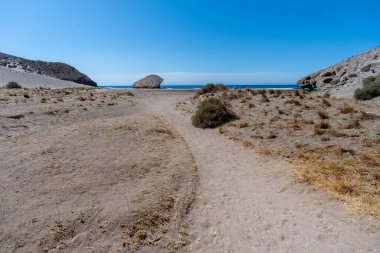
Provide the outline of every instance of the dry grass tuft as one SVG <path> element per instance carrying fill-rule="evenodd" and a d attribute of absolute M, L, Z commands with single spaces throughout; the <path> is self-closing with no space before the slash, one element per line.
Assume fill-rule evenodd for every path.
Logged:
<path fill-rule="evenodd" d="M 26 117 L 22 114 L 15 114 L 17 115 L 13 115 L 7 116 L 7 118 L 16 119 L 20 119 Z"/>
<path fill-rule="evenodd" d="M 322 111 L 318 111 L 318 116 L 322 119 L 329 119 L 329 116 L 327 112 Z"/>
<path fill-rule="evenodd" d="M 279 153 L 279 152 L 267 146 L 263 146 L 259 148 L 257 152 L 262 155 L 271 156 L 278 155 Z"/>
<path fill-rule="evenodd" d="M 252 149 L 254 148 L 254 145 L 252 141 L 250 140 L 244 140 L 243 143 L 244 147 Z"/>
<path fill-rule="evenodd" d="M 346 129 L 359 129 L 361 126 L 360 122 L 356 119 L 352 120 L 348 123 L 348 124 L 343 127 Z"/>
<path fill-rule="evenodd" d="M 293 104 L 297 106 L 301 106 L 301 102 L 300 101 L 295 99 L 292 99 L 287 101 L 284 103 L 288 103 Z"/>
<path fill-rule="evenodd" d="M 321 129 L 329 129 L 331 127 L 328 121 L 323 121 L 318 125 L 317 126 Z"/>
<path fill-rule="evenodd" d="M 360 114 L 361 115 L 357 118 L 360 120 L 372 120 L 379 119 L 380 117 L 380 116 L 376 115 L 372 113 L 361 111 Z"/>
<path fill-rule="evenodd" d="M 322 100 L 322 104 L 328 107 L 331 107 L 332 103 L 331 105 L 331 102 L 324 98 Z"/>
<path fill-rule="evenodd" d="M 357 111 L 354 108 L 347 103 L 343 103 L 345 104 L 338 109 L 342 112 L 341 113 L 345 114 L 354 113 Z"/>

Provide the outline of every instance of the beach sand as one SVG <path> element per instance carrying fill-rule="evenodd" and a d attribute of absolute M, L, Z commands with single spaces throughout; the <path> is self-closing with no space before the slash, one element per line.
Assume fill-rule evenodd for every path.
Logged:
<path fill-rule="evenodd" d="M 134 249 L 140 252 L 367 252 L 380 250 L 380 226 L 379 222 L 347 212 L 338 200 L 305 184 L 298 183 L 294 178 L 290 164 L 281 158 L 263 156 L 224 136 L 217 129 L 206 130 L 195 128 L 191 125 L 190 114 L 177 104 L 193 95 L 195 91 L 133 91 L 134 97 L 119 90 L 55 90 L 10 90 L 0 89 L 1 114 L 0 119 L 1 162 L 0 179 L 1 190 L 0 225 L 0 252 L 26 252 L 38 250 L 49 252 L 130 252 Z"/>

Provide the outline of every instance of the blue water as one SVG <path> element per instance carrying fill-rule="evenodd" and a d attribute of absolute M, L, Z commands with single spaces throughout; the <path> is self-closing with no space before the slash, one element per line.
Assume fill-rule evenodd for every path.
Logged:
<path fill-rule="evenodd" d="M 224 85 L 227 87 L 231 89 L 248 89 L 246 88 L 255 89 L 300 89 L 299 85 L 293 84 L 280 84 L 275 85 Z M 161 89 L 166 89 L 185 90 L 201 89 L 204 85 L 163 85 L 162 84 Z M 101 88 L 132 88 L 132 85 L 103 85 L 97 87 Z"/>

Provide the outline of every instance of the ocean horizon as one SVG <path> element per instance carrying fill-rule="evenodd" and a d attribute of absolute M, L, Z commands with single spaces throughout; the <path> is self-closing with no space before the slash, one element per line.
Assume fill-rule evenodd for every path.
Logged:
<path fill-rule="evenodd" d="M 229 84 L 225 86 L 231 89 L 284 89 L 300 89 L 300 87 L 296 84 L 267 84 L 259 85 L 261 84 L 249 85 L 242 85 L 244 84 L 236 85 Z M 195 90 L 200 89 L 205 85 L 161 85 L 161 89 L 166 89 L 185 90 Z M 100 85 L 97 87 L 101 88 L 105 88 L 124 89 L 133 89 L 132 85 Z"/>

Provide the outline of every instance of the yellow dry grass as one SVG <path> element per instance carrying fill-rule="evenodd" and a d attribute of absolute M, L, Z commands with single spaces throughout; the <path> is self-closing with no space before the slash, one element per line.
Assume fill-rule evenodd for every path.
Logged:
<path fill-rule="evenodd" d="M 278 151 L 271 148 L 267 146 L 264 146 L 260 147 L 257 151 L 257 153 L 262 155 L 271 156 L 278 155 L 279 153 Z"/>
<path fill-rule="evenodd" d="M 300 150 L 293 158 L 295 162 L 294 171 L 296 176 L 300 181 L 305 182 L 317 188 L 326 190 L 347 203 L 353 209 L 358 212 L 372 215 L 373 217 L 380 218 L 380 151 L 373 154 L 355 156 L 349 155 L 350 150 L 345 150 L 338 146 L 333 146 L 323 149 L 319 149 L 311 151 Z"/>

